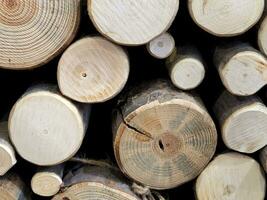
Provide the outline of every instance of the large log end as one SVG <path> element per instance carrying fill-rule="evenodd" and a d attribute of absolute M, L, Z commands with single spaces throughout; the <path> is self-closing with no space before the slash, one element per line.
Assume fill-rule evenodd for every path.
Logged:
<path fill-rule="evenodd" d="M 107 101 L 119 93 L 123 88 L 127 81 L 129 73 L 129 62 L 128 57 L 122 48 L 103 38 L 98 36 L 94 37 L 87 37 L 80 40 L 71 45 L 64 53 L 59 61 L 58 70 L 58 81 L 59 87 L 62 93 L 70 98 L 83 103 L 94 103 Z"/>
<path fill-rule="evenodd" d="M 198 200 L 217 199 L 227 199 L 238 200 L 236 199 L 249 200 L 256 199 L 260 200 L 264 199 L 266 190 L 266 186 L 264 174 L 263 174 L 259 164 L 253 159 L 247 156 L 237 153 L 226 153 L 218 156 L 211 162 L 201 174 L 198 178 L 196 182 L 196 195 Z"/>
<path fill-rule="evenodd" d="M 253 0 L 255 1 L 247 0 L 222 0 L 218 1 L 208 0 L 189 0 L 188 3 L 189 10 L 192 18 L 201 28 L 214 35 L 219 36 L 226 37 L 239 35 L 245 32 L 255 25 L 258 21 L 263 13 L 264 5 L 264 0 Z M 243 13 L 242 15 L 239 13 Z"/>

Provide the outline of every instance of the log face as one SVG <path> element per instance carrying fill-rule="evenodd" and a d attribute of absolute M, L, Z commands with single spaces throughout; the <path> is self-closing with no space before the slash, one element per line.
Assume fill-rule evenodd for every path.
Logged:
<path fill-rule="evenodd" d="M 51 170 L 49 170 L 50 168 L 46 171 L 45 169 L 34 174 L 34 175 L 31 180 L 31 187 L 33 192 L 38 195 L 47 197 L 55 195 L 60 189 L 63 183 L 62 178 L 63 172 L 63 167 L 62 170 L 62 171 L 58 171 L 52 170 L 56 168 L 51 167 Z M 61 167 L 62 166 L 55 166 L 57 167 Z"/>
<path fill-rule="evenodd" d="M 214 111 L 219 121 L 221 128 L 222 137 L 225 144 L 228 148 L 244 153 L 253 153 L 257 151 L 263 147 L 267 144 L 267 137 L 266 133 L 267 127 L 267 110 L 266 106 L 262 103 L 260 99 L 254 96 L 246 97 L 237 97 L 225 91 L 221 95 L 218 99 L 214 107 Z"/>
<path fill-rule="evenodd" d="M 193 19 L 201 28 L 214 35 L 219 36 L 232 36 L 239 35 L 245 32 L 255 25 L 260 18 L 263 12 L 264 6 L 264 0 L 253 0 L 255 1 L 247 0 L 222 0 L 218 1 L 210 0 L 189 0 L 188 3 L 189 10 L 191 15 Z"/>
<path fill-rule="evenodd" d="M 118 46 L 101 37 L 87 37 L 76 42 L 69 47 L 64 53 L 60 60 L 58 67 L 58 82 L 61 92 L 65 95 L 79 102 L 90 103 L 102 102 L 110 99 L 119 93 L 123 88 L 127 81 L 129 72 L 129 61 L 127 56 L 121 47 Z"/>
<path fill-rule="evenodd" d="M 28 92 L 16 102 L 11 111 L 9 118 L 9 126 L 10 138 L 19 154 L 25 159 L 37 165 L 54 165 L 63 162 L 75 154 L 78 150 L 82 142 L 87 127 L 89 110 L 87 106 L 84 105 L 81 109 L 70 101 L 57 93 L 44 88 L 37 90 L 37 88 Z"/>
<path fill-rule="evenodd" d="M 150 41 L 147 45 L 147 49 L 150 54 L 154 57 L 159 59 L 163 59 L 166 58 L 171 55 L 171 54 L 175 48 L 175 41 L 173 37 L 169 33 L 165 33 L 161 35 Z"/>
<path fill-rule="evenodd" d="M 231 46 L 220 47 L 216 49 L 214 59 L 215 64 L 217 67 L 222 81 L 227 90 L 233 94 L 241 96 L 246 96 L 254 94 L 264 86 L 267 82 L 267 61 L 265 57 L 258 51 L 247 44 L 240 43 L 242 44 L 235 44 Z"/>
<path fill-rule="evenodd" d="M 64 179 L 65 186 L 69 187 L 63 192 L 57 195 L 52 200 L 60 200 L 67 198 L 71 200 L 88 200 L 86 199 L 95 200 L 101 199 L 106 200 L 140 200 L 131 190 L 129 186 L 125 180 L 121 175 L 121 174 L 107 168 L 98 167 L 90 166 L 86 166 L 72 172 L 68 173 Z"/>
<path fill-rule="evenodd" d="M 230 117 L 223 127 L 223 138 L 228 147 L 235 150 L 240 151 L 238 152 L 252 153 L 258 150 L 267 144 L 267 138 L 266 134 L 267 126 L 267 110 L 265 106 L 259 104 L 255 104 L 250 107 L 245 108 L 234 113 Z"/>
<path fill-rule="evenodd" d="M 201 104 L 197 103 L 198 99 L 185 93 L 177 91 L 172 87 L 166 86 L 169 84 L 157 82 L 153 84 L 157 89 L 152 87 L 128 98 L 127 102 L 121 108 L 122 113 L 118 112 L 115 119 L 113 131 L 114 133 L 114 149 L 117 162 L 123 172 L 136 181 L 155 189 L 165 189 L 175 187 L 196 177 L 206 165 L 213 155 L 216 147 L 217 139 L 216 130 L 212 120 Z"/>
<path fill-rule="evenodd" d="M 227 153 L 218 156 L 213 160 L 201 174 L 198 178 L 196 184 L 196 194 L 198 200 L 226 200 L 235 200 L 239 199 L 246 200 L 263 200 L 265 196 L 265 191 L 266 187 L 265 178 L 258 163 L 253 159 L 247 156 L 241 154 L 235 153 Z"/>
<path fill-rule="evenodd" d="M 139 45 L 147 43 L 154 38 L 159 35 L 166 31 L 170 26 L 175 17 L 178 10 L 179 4 L 179 0 L 145 0 L 147 1 L 139 0 L 132 0 L 128 1 L 120 0 L 88 0 L 88 9 L 89 15 L 91 19 L 96 27 L 102 34 L 116 42 L 120 44 L 127 45 Z"/>
<path fill-rule="evenodd" d="M 17 161 L 15 156 L 15 152 L 9 141 L 8 130 L 8 123 L 6 122 L 1 122 L 0 125 L 0 161 L 1 159 L 0 166 L 0 176 L 4 175 L 13 165 L 15 165 Z"/>
<path fill-rule="evenodd" d="M 176 49 L 172 54 L 167 60 L 166 64 L 169 71 L 169 74 L 173 84 L 177 87 L 184 90 L 188 90 L 196 88 L 203 80 L 205 76 L 205 68 L 202 57 L 199 51 L 193 46 L 184 46 Z"/>
<path fill-rule="evenodd" d="M 50 1 L 36 0 L 4 0 L 0 2 L 0 66 L 9 69 L 26 69 L 41 66 L 49 61 L 57 55 L 71 42 L 75 35 L 80 21 L 80 0 L 54 0 Z"/>

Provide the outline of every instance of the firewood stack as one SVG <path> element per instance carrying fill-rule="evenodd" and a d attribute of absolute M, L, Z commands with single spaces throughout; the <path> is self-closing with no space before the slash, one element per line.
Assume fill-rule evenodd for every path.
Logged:
<path fill-rule="evenodd" d="M 0 85 L 2 93 L 0 104 L 0 200 L 52 199 L 57 200 L 154 200 L 158 199 L 239 200 L 264 200 L 266 195 L 267 151 L 267 59 L 267 0 L 189 0 L 185 1 L 171 0 L 0 0 Z"/>

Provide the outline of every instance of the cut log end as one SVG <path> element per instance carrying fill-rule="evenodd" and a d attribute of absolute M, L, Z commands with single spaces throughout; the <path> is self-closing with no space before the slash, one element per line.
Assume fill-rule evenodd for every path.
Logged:
<path fill-rule="evenodd" d="M 189 45 L 185 46 L 177 47 L 170 57 L 167 60 L 166 65 L 169 71 L 169 73 L 171 80 L 175 86 L 179 88 L 184 90 L 188 90 L 193 89 L 200 85 L 200 84 L 203 80 L 205 76 L 205 68 L 201 54 L 195 46 L 192 46 Z"/>
<path fill-rule="evenodd" d="M 137 94 L 135 94 L 133 99 L 129 98 L 126 104 L 128 107 L 122 107 L 122 113 L 118 113 L 116 119 L 118 126 L 113 128 L 114 136 L 114 149 L 117 162 L 122 171 L 127 175 L 136 181 L 155 189 L 167 189 L 175 187 L 195 178 L 201 171 L 209 161 L 213 155 L 217 144 L 217 136 L 214 124 L 207 112 L 195 101 L 190 101 L 194 98 L 160 82 L 161 83 L 154 83 L 152 87 Z M 153 89 L 154 86 L 161 89 Z M 130 106 L 136 106 L 135 108 Z"/>
<path fill-rule="evenodd" d="M 221 79 L 225 87 L 233 94 L 241 96 L 246 96 L 254 94 L 264 86 L 267 82 L 267 61 L 265 57 L 259 52 L 251 47 L 247 46 L 247 50 L 242 47 L 237 45 L 230 48 L 222 51 L 218 50 L 217 54 L 222 54 L 220 55 L 215 55 L 218 56 L 216 65 L 217 65 Z"/>
<path fill-rule="evenodd" d="M 265 146 L 267 142 L 266 132 L 267 124 L 267 108 L 263 105 L 255 104 L 248 107 L 244 108 L 237 111 L 232 114 L 228 119 L 223 126 L 223 139 L 226 145 L 230 148 L 237 151 L 245 153 L 253 153 Z M 239 137 L 243 137 L 242 139 Z M 237 139 L 240 138 L 240 140 Z"/>
<path fill-rule="evenodd" d="M 203 80 L 205 75 L 205 70 L 204 66 L 199 60 L 192 58 L 184 58 L 179 61 L 180 62 L 176 62 L 172 69 L 170 76 L 172 81 L 174 85 L 181 89 L 186 90 L 192 89 L 197 87 Z"/>
<path fill-rule="evenodd" d="M 70 101 L 54 91 L 40 87 L 39 91 L 36 89 L 28 92 L 17 101 L 10 113 L 9 120 L 9 124 L 10 138 L 18 153 L 25 159 L 37 165 L 45 166 L 48 165 L 54 165 L 63 162 L 73 156 L 78 150 L 82 142 L 86 130 L 88 118 L 88 106 L 78 107 Z"/>
<path fill-rule="evenodd" d="M 201 174 L 198 178 L 196 184 L 196 193 L 197 199 L 201 200 L 212 199 L 240 199 L 244 200 L 259 199 L 264 199 L 266 187 L 265 178 L 259 165 L 255 160 L 247 156 L 241 154 L 235 153 L 226 153 L 218 156 L 211 162 Z"/>
<path fill-rule="evenodd" d="M 266 15 L 260 26 L 260 28 L 258 34 L 258 44 L 261 51 L 267 56 L 267 36 L 266 38 L 267 32 L 267 17 Z M 267 6 L 266 7 L 267 9 Z"/>
<path fill-rule="evenodd" d="M 89 182 L 91 183 L 79 183 L 72 186 L 66 191 L 65 192 L 54 197 L 53 200 L 69 200 L 73 199 L 86 200 L 90 199 L 91 200 L 96 200 L 100 199 L 107 200 L 139 200 L 138 198 L 130 195 L 121 191 L 112 189 L 112 187 L 108 187 L 105 185 L 101 183 L 93 182 Z"/>
<path fill-rule="evenodd" d="M 212 34 L 218 36 L 226 37 L 239 35 L 245 32 L 255 25 L 258 21 L 262 15 L 264 8 L 264 0 L 253 0 L 255 1 L 247 0 L 240 1 L 232 0 L 225 1 L 199 0 L 192 0 L 188 1 L 188 5 L 191 16 L 198 26 Z M 241 16 L 240 13 L 247 13 Z"/>
<path fill-rule="evenodd" d="M 67 184 L 67 188 L 63 192 L 56 195 L 52 200 L 63 200 L 61 199 L 68 200 L 76 199 L 83 200 L 96 200 L 100 199 L 107 200 L 141 200 L 131 191 L 130 187 L 121 176 L 121 174 L 111 170 L 107 168 L 94 167 L 90 166 L 90 167 L 86 166 L 77 170 L 73 173 L 68 173 L 63 182 Z"/>
<path fill-rule="evenodd" d="M 5 144 L 1 144 L 1 141 L 0 143 L 0 156 L 1 160 L 0 167 L 0 176 L 2 176 L 10 169 L 15 165 L 17 161 L 15 157 L 15 154 L 13 148 L 11 150 L 10 147 Z"/>
<path fill-rule="evenodd" d="M 107 101 L 119 93 L 123 88 L 127 81 L 129 73 L 129 61 L 126 54 L 122 48 L 101 37 L 87 37 L 76 42 L 67 49 L 60 60 L 58 68 L 58 83 L 62 93 L 70 98 L 83 103 L 93 103 Z"/>
<path fill-rule="evenodd" d="M 38 172 L 40 173 L 36 173 L 32 178 L 31 183 L 31 187 L 34 193 L 38 195 L 47 197 L 52 196 L 58 193 L 63 182 L 62 183 L 62 178 L 58 175 L 52 172 Z"/>
<path fill-rule="evenodd" d="M 88 12 L 91 19 L 98 30 L 100 32 L 107 37 L 120 44 L 127 45 L 139 45 L 146 44 L 154 38 L 163 33 L 166 32 L 172 23 L 177 13 L 179 5 L 179 0 L 164 0 L 164 7 L 161 1 L 149 0 L 144 1 L 140 0 L 131 1 L 115 0 L 88 0 Z"/>
<path fill-rule="evenodd" d="M 217 101 L 214 109 L 220 123 L 222 136 L 224 142 L 228 148 L 244 153 L 253 153 L 257 151 L 266 145 L 267 145 L 267 137 L 266 133 L 267 123 L 267 109 L 265 105 L 256 97 L 238 98 L 225 91 L 219 98 Z"/>
<path fill-rule="evenodd" d="M 15 165 L 17 161 L 15 156 L 15 152 L 9 141 L 8 136 L 8 127 L 7 122 L 1 122 L 0 125 L 0 156 L 1 160 L 0 165 L 0 176 L 6 175 L 4 174 Z"/>
<path fill-rule="evenodd" d="M 8 0 L 6 1 L 0 1 L 0 31 L 1 29 L 0 38 L 1 43 L 0 46 L 0 67 L 17 70 L 20 69 L 26 69 L 38 67 L 48 62 L 62 51 L 73 39 L 77 31 L 80 20 L 80 0 L 67 0 L 69 1 L 61 0 L 52 0 L 49 4 L 45 1 L 25 0 Z"/>
<path fill-rule="evenodd" d="M 160 59 L 164 59 L 171 55 L 171 54 L 175 48 L 175 41 L 173 37 L 168 33 L 165 33 L 157 37 L 148 43 L 147 46 L 148 52 L 154 57 Z"/>

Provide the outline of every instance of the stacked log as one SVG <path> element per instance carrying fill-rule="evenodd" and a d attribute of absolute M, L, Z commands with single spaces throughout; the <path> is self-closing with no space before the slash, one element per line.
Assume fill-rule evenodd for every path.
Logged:
<path fill-rule="evenodd" d="M 29 200 L 31 199 L 30 194 L 25 184 L 17 174 L 13 173 L 9 173 L 4 176 L 5 177 L 0 177 L 0 199 L 3 200 Z"/>
<path fill-rule="evenodd" d="M 57 165 L 50 167 L 46 167 L 38 169 L 38 170 L 33 176 L 31 180 L 31 185 L 32 191 L 36 194 L 40 196 L 49 197 L 54 195 L 57 194 L 63 185 L 63 179 L 62 181 L 63 175 L 64 165 L 60 164 L 62 165 Z"/>
<path fill-rule="evenodd" d="M 264 147 L 267 143 L 267 136 L 266 132 L 267 128 L 267 107 L 263 104 L 261 100 L 255 96 L 252 96 L 244 98 L 237 97 L 230 94 L 229 92 L 225 91 L 221 95 L 218 99 L 214 107 L 214 111 L 220 124 L 222 136 L 223 140 L 227 147 L 233 150 L 238 151 L 244 153 L 253 153 Z"/>
<path fill-rule="evenodd" d="M 17 161 L 16 158 L 14 149 L 10 143 L 8 133 L 8 126 L 7 122 L 1 122 L 0 125 L 0 156 L 1 160 L 0 165 L 0 176 L 2 176 L 11 168 L 15 165 Z"/>
<path fill-rule="evenodd" d="M 248 44 L 242 43 L 235 43 L 235 44 L 223 46 L 219 46 L 216 50 L 214 56 L 214 63 L 218 70 L 221 79 L 224 85 L 228 91 L 235 95 L 246 96 L 253 95 L 267 83 L 267 59 L 257 50 Z"/>
<path fill-rule="evenodd" d="M 61 53 L 63 49 L 69 45 L 73 39 L 77 31 L 80 20 L 80 0 L 67 0 L 69 1 L 61 0 L 42 1 L 30 0 L 4 0 L 0 2 L 0 67 L 8 69 L 26 69 L 35 68 L 43 65 L 54 58 Z"/>
<path fill-rule="evenodd" d="M 200 84 L 203 80 L 205 76 L 205 68 L 202 57 L 200 53 L 197 48 L 191 45 L 188 46 L 185 46 L 177 48 L 176 49 L 168 59 L 166 63 L 172 83 L 177 87 L 184 90 L 190 90 L 195 88 L 200 85 Z"/>
<path fill-rule="evenodd" d="M 61 199 L 67 200 L 67 199 L 71 200 L 73 199 L 86 200 L 90 199 L 95 200 L 99 199 L 108 200 L 141 200 L 137 195 L 133 193 L 130 187 L 128 182 L 121 175 L 121 174 L 114 170 L 102 167 L 85 166 L 77 170 L 77 169 L 73 172 L 69 172 L 64 179 L 64 183 L 66 187 L 64 192 L 60 193 L 53 198 L 53 200 L 63 200 Z"/>
<path fill-rule="evenodd" d="M 9 118 L 9 124 L 10 138 L 19 155 L 26 160 L 37 165 L 44 166 L 55 165 L 64 162 L 73 156 L 77 152 L 81 145 L 87 128 L 89 115 L 89 106 L 74 103 L 62 96 L 54 85 L 38 85 L 29 89 L 16 103 L 11 110 Z"/>
<path fill-rule="evenodd" d="M 208 163 L 214 154 L 217 142 L 217 135 L 214 123 L 206 110 L 199 97 L 177 90 L 169 82 L 159 81 L 142 86 L 128 94 L 128 98 L 121 101 L 126 103 L 119 106 L 114 117 L 113 128 L 113 142 L 114 150 L 117 162 L 121 170 L 129 177 L 135 181 L 155 189 L 167 189 L 176 187 L 195 178 L 204 168 Z"/>
<path fill-rule="evenodd" d="M 113 0 L 88 0 L 88 13 L 93 23 L 99 32 L 106 37 L 117 43 L 124 45 L 140 45 L 145 44 L 168 30 L 176 16 L 179 6 L 179 0 L 156 0 L 148 0 L 144 1 L 140 0 L 133 1 Z"/>
<path fill-rule="evenodd" d="M 257 23 L 261 17 L 264 9 L 264 0 L 253 0 L 255 1 L 247 0 L 223 0 L 219 1 L 205 0 L 189 0 L 188 3 L 189 11 L 193 20 L 199 26 L 204 30 L 214 35 L 222 37 L 227 37 L 239 35 L 247 31 Z"/>
<path fill-rule="evenodd" d="M 198 178 L 196 182 L 196 193 L 197 199 L 201 200 L 214 199 L 240 199 L 244 200 L 259 199 L 264 199 L 266 190 L 266 184 L 265 179 L 259 164 L 253 159 L 247 156 L 237 153 L 232 152 L 219 155 L 213 160 L 201 174 Z"/>
<path fill-rule="evenodd" d="M 96 36 L 94 37 L 87 37 L 75 42 L 63 54 L 59 62 L 57 75 L 58 77 L 58 84 L 61 92 L 66 96 L 74 100 L 85 103 L 95 103 L 107 101 L 117 95 L 123 88 L 127 81 L 129 72 L 129 61 L 126 54 L 122 48 L 101 37 Z"/>
<path fill-rule="evenodd" d="M 170 56 L 173 51 L 174 51 L 175 47 L 175 41 L 171 34 L 170 34 L 166 32 L 147 43 L 147 49 L 150 54 L 151 55 L 156 58 L 160 59 L 164 59 Z"/>
<path fill-rule="evenodd" d="M 0 69 L 0 87 L 10 95 L 3 94 L 0 99 L 0 200 L 23 200 L 49 198 L 55 200 L 164 200 L 162 194 L 177 191 L 171 189 L 186 184 L 177 193 L 187 191 L 190 186 L 187 182 L 195 183 L 195 192 L 197 200 L 266 200 L 267 144 L 267 106 L 260 98 L 267 84 L 267 0 L 190 0 L 186 1 L 168 0 L 0 0 Z M 103 157 L 112 159 L 119 167 L 99 160 Z M 217 119 L 219 132 L 222 139 L 218 138 L 214 119 Z M 176 14 L 181 8 L 190 13 Z M 175 195 L 167 199 L 179 199 L 180 195 Z M 2 115 L 10 110 L 8 119 Z M 184 194 L 186 199 L 190 199 L 190 194 Z M 14 72 L 14 70 L 25 70 L 25 72 Z M 248 31 L 255 25 L 255 31 Z M 219 91 L 223 85 L 226 91 Z M 20 97 L 25 88 L 29 89 Z M 45 65 L 43 69 L 33 69 Z M 11 87 L 11 83 L 16 83 L 15 87 Z M 89 123 L 89 116 L 94 119 Z"/>

